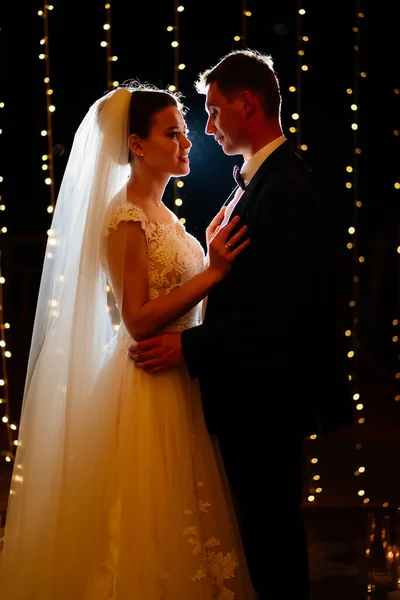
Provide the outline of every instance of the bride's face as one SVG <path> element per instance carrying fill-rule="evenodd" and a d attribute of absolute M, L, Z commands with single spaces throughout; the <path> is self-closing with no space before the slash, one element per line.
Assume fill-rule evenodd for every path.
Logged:
<path fill-rule="evenodd" d="M 188 155 L 191 147 L 191 143 L 187 137 L 188 130 L 182 115 L 178 108 L 169 106 L 154 114 L 149 136 L 141 141 L 144 162 L 153 170 L 173 176 L 183 176 L 188 174 L 190 170 Z"/>

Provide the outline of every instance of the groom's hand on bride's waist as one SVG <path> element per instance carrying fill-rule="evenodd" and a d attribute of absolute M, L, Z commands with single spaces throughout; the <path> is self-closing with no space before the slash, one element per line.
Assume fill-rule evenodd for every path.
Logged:
<path fill-rule="evenodd" d="M 128 356 L 135 364 L 135 366 L 149 373 L 156 373 L 170 369 L 184 364 L 181 341 L 181 334 L 177 332 L 164 333 L 148 339 L 133 343 L 128 350 Z"/>

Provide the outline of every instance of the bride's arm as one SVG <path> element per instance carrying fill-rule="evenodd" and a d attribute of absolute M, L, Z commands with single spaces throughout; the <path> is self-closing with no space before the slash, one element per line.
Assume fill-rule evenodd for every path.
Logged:
<path fill-rule="evenodd" d="M 186 313 L 203 299 L 217 283 L 227 275 L 237 254 L 248 245 L 248 241 L 242 242 L 243 231 L 229 237 L 237 223 L 233 221 L 209 243 L 210 265 L 203 271 L 179 287 L 156 299 L 150 300 L 148 295 L 149 287 L 147 268 L 147 248 L 145 236 L 139 222 L 121 222 L 116 230 L 110 230 L 108 242 L 108 258 L 111 277 L 111 284 L 118 303 L 122 308 L 121 317 L 132 338 L 137 341 L 150 337 Z M 229 238 L 236 248 L 228 252 L 225 247 L 225 242 Z"/>

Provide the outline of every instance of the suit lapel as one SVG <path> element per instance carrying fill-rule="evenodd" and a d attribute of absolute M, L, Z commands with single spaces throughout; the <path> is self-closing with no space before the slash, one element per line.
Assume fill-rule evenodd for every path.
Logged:
<path fill-rule="evenodd" d="M 223 206 L 227 206 L 229 203 L 233 198 L 239 186 L 236 186 L 226 200 L 223 205 Z"/>
<path fill-rule="evenodd" d="M 244 209 L 250 202 L 254 194 L 257 190 L 259 183 L 263 181 L 268 177 L 269 173 L 275 171 L 289 156 L 293 154 L 293 150 L 288 141 L 285 142 L 270 154 L 260 166 L 250 181 L 231 214 L 230 219 L 239 214 L 242 214 Z"/>

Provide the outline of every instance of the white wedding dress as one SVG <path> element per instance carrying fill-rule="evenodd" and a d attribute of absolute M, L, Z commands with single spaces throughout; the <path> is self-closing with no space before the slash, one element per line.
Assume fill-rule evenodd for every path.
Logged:
<path fill-rule="evenodd" d="M 254 598 L 235 520 L 232 502 L 217 450 L 206 429 L 202 409 L 198 382 L 191 379 L 185 367 L 151 375 L 136 367 L 126 354 L 132 340 L 122 322 L 101 370 L 95 392 L 99 406 L 106 407 L 108 403 L 117 403 L 119 419 L 110 425 L 110 439 L 104 440 L 108 487 L 103 492 L 105 521 L 103 534 L 97 542 L 99 561 L 88 581 L 82 600 L 248 600 Z M 105 244 L 109 230 L 116 229 L 121 221 L 139 221 L 147 239 L 149 291 L 150 300 L 166 294 L 204 269 L 204 252 L 200 244 L 171 212 L 172 223 L 149 222 L 141 209 L 130 203 L 126 203 L 108 215 L 104 235 Z M 201 323 L 201 304 L 169 327 L 167 331 L 180 331 Z M 108 265 L 104 261 L 104 268 L 108 277 Z"/>

